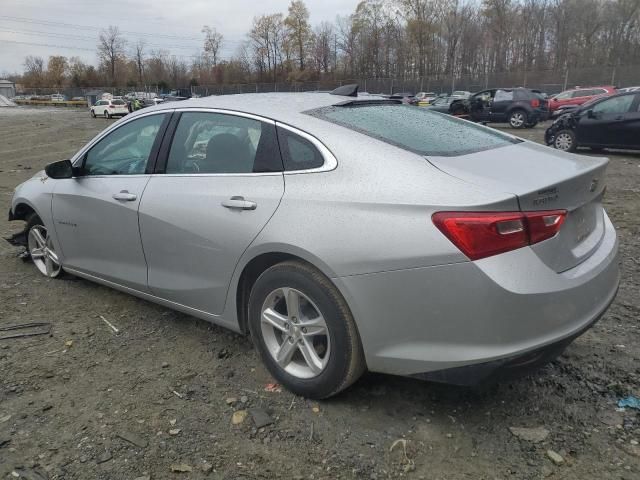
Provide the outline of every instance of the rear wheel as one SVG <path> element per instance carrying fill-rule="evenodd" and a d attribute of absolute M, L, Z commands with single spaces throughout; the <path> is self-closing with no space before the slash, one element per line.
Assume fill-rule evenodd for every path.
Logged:
<path fill-rule="evenodd" d="M 302 262 L 291 261 L 278 264 L 268 269 L 259 277 L 251 291 L 249 302 L 249 326 L 254 344 L 268 370 L 282 384 L 294 393 L 311 398 L 327 398 L 346 388 L 358 379 L 365 369 L 364 356 L 354 321 L 344 300 L 334 285 L 321 272 Z"/>
<path fill-rule="evenodd" d="M 90 112 L 92 117 L 92 118 L 96 118 L 96 115 L 94 110 L 92 108 Z"/>
<path fill-rule="evenodd" d="M 528 128 L 534 128 L 538 123 L 536 120 L 535 122 L 531 122 L 526 124 L 525 127 Z"/>
<path fill-rule="evenodd" d="M 106 110 L 104 112 L 104 118 L 108 119 L 112 118 L 111 117 L 110 113 Z"/>
<path fill-rule="evenodd" d="M 555 136 L 553 143 L 554 148 L 564 151 L 571 152 L 575 151 L 577 147 L 576 142 L 575 133 L 570 130 L 560 130 Z"/>
<path fill-rule="evenodd" d="M 51 278 L 56 278 L 61 274 L 62 268 L 51 237 L 49 236 L 48 231 L 41 220 L 36 214 L 32 214 L 27 220 L 26 233 L 27 231 L 27 245 L 28 251 L 33 262 L 37 269 L 44 275 Z"/>
<path fill-rule="evenodd" d="M 527 124 L 527 114 L 524 110 L 516 109 L 511 112 L 508 119 L 510 126 L 517 129 L 522 128 Z"/>

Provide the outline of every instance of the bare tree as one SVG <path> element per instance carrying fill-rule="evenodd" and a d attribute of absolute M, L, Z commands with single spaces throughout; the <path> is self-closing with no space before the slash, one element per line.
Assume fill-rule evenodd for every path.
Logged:
<path fill-rule="evenodd" d="M 42 57 L 29 55 L 30 56 L 25 57 L 24 66 L 24 78 L 25 82 L 30 86 L 34 87 L 38 87 L 42 86 L 43 79 L 44 75 L 44 60 Z"/>
<path fill-rule="evenodd" d="M 296 48 L 300 70 L 304 70 L 308 46 L 312 37 L 311 27 L 309 24 L 309 12 L 305 4 L 302 0 L 293 0 L 288 8 L 288 16 L 285 18 L 284 23 L 288 30 L 288 34 Z"/>
<path fill-rule="evenodd" d="M 101 61 L 108 69 L 110 76 L 110 81 L 115 83 L 116 71 L 116 66 L 118 62 L 125 54 L 126 41 L 121 34 L 117 26 L 109 26 L 108 29 L 100 31 L 98 46 L 98 56 Z"/>
<path fill-rule="evenodd" d="M 142 84 L 144 80 L 145 66 L 145 43 L 143 40 L 139 40 L 135 45 L 134 50 L 134 60 L 136 67 L 138 79 L 138 83 Z"/>
<path fill-rule="evenodd" d="M 201 32 L 205 34 L 204 47 L 204 56 L 209 61 L 211 68 L 217 65 L 219 58 L 219 53 L 223 40 L 223 35 L 217 32 L 216 29 L 205 25 Z"/>

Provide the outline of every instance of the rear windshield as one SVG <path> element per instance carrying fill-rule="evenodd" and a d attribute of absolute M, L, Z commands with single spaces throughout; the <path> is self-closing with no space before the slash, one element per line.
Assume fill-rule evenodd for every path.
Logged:
<path fill-rule="evenodd" d="M 122 100 L 114 100 L 113 99 L 112 104 L 117 105 L 124 105 L 125 102 Z"/>
<path fill-rule="evenodd" d="M 500 133 L 450 116 L 414 106 L 396 104 L 388 105 L 338 106 L 325 107 L 305 112 L 393 145 L 422 155 L 443 156 L 456 156 L 500 147 L 521 142 Z"/>

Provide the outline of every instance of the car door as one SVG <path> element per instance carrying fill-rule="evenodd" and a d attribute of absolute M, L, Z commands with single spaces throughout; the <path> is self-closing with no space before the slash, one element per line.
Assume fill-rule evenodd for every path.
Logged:
<path fill-rule="evenodd" d="M 172 141 L 166 140 L 161 149 L 163 153 L 162 164 L 147 186 L 140 208 L 140 230 L 148 267 L 149 288 L 158 297 L 212 314 L 220 314 L 223 310 L 230 280 L 238 260 L 276 210 L 284 192 L 283 166 L 278 147 L 274 122 L 245 114 L 207 110 L 187 110 L 180 111 L 174 133 L 170 127 L 166 137 L 172 136 Z"/>
<path fill-rule="evenodd" d="M 514 99 L 514 92 L 511 90 L 505 90 L 497 89 L 490 108 L 490 119 L 494 122 L 503 122 L 507 120 L 507 112 L 509 108 L 513 103 Z"/>
<path fill-rule="evenodd" d="M 132 119 L 111 130 L 93 144 L 76 159 L 75 166 L 80 167 L 81 175 L 70 179 L 56 180 L 52 202 L 52 210 L 55 229 L 63 252 L 65 269 L 94 276 L 142 291 L 147 291 L 147 268 L 142 248 L 138 223 L 138 208 L 152 170 L 146 170 L 154 160 L 170 115 L 166 112 L 149 114 Z"/>
<path fill-rule="evenodd" d="M 477 93 L 471 97 L 470 102 L 471 116 L 474 121 L 489 121 L 490 119 L 491 104 L 494 92 L 493 90 L 488 90 Z"/>
<path fill-rule="evenodd" d="M 636 149 L 640 149 L 640 94 L 636 93 L 634 96 L 634 100 L 628 112 L 624 114 L 624 119 L 619 126 L 620 132 L 621 146 Z"/>
<path fill-rule="evenodd" d="M 579 145 L 592 146 L 620 146 L 624 145 L 626 141 L 627 132 L 624 127 L 627 116 L 634 102 L 635 95 L 629 94 L 607 98 L 596 103 L 591 108 L 583 107 L 587 108 L 581 113 L 577 128 L 577 137 Z"/>

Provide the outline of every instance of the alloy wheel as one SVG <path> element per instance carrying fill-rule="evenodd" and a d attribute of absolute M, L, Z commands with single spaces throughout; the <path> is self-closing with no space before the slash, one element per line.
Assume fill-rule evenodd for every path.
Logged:
<path fill-rule="evenodd" d="M 524 125 L 525 121 L 525 117 L 523 113 L 521 112 L 513 112 L 510 118 L 510 125 L 515 128 L 519 128 Z"/>
<path fill-rule="evenodd" d="M 556 138 L 554 144 L 555 148 L 564 151 L 568 151 L 571 149 L 573 141 L 572 137 L 567 133 L 560 133 Z"/>
<path fill-rule="evenodd" d="M 45 276 L 53 278 L 58 276 L 62 270 L 58 256 L 54 250 L 53 243 L 45 227 L 41 225 L 35 225 L 30 230 L 28 236 L 28 247 L 30 255 L 37 269 Z"/>
<path fill-rule="evenodd" d="M 294 377 L 306 379 L 315 377 L 322 373 L 326 367 L 331 353 L 331 344 L 328 328 L 321 312 L 311 299 L 301 292 L 295 289 L 287 287 L 283 287 L 270 292 L 262 306 L 260 321 L 262 334 L 267 350 L 281 368 Z"/>

